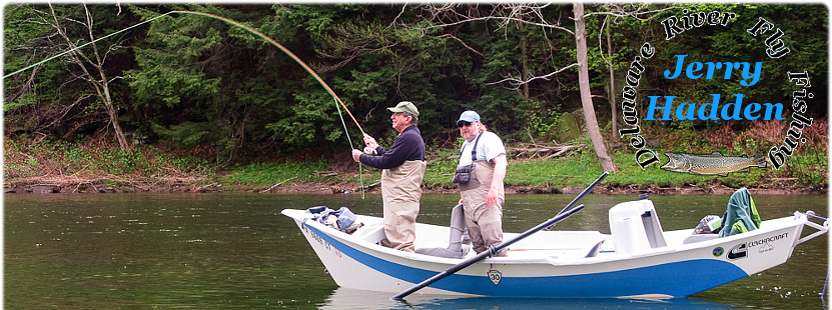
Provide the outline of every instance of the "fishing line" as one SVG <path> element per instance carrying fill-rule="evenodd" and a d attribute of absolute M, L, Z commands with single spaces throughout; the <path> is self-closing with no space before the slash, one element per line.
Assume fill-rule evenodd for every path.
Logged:
<path fill-rule="evenodd" d="M 132 26 L 121 30 L 100 38 L 87 43 L 64 52 L 48 58 L 44 60 L 21 69 L 11 73 L 4 76 L 3 79 L 7 78 L 11 76 L 27 70 L 44 63 L 72 52 L 76 50 L 84 47 L 88 45 L 107 38 L 117 34 L 150 22 L 154 20 L 170 14 L 177 11 L 173 11 L 158 16 Z"/>
<path fill-rule="evenodd" d="M 282 51 L 289 56 L 305 69 L 309 74 L 313 76 L 336 101 L 336 107 L 350 145 L 350 149 L 355 149 L 350 138 L 340 107 L 343 107 L 361 132 L 363 136 L 367 136 L 358 122 L 347 107 L 329 86 L 329 85 L 324 82 L 322 78 L 303 61 L 293 53 L 273 39 L 251 27 L 227 18 L 208 13 L 189 11 L 171 11 L 177 13 L 183 13 L 200 15 L 215 18 L 226 22 L 244 29 L 255 35 L 260 37 L 277 47 Z M 362 199 L 364 199 L 363 178 L 363 166 L 359 161 L 359 169 L 360 187 L 362 190 Z"/>
<path fill-rule="evenodd" d="M 4 76 L 4 79 L 74 51 L 101 40 L 150 22 L 162 17 L 175 13 L 179 13 L 200 15 L 214 18 L 242 28 L 274 45 L 294 60 L 319 82 L 324 88 L 336 101 L 336 107 L 350 145 L 350 149 L 355 149 L 349 136 L 343 116 L 339 107 L 343 107 L 361 132 L 363 136 L 367 135 L 354 116 L 342 101 L 322 78 L 304 62 L 300 58 L 273 39 L 251 27 L 227 18 L 213 14 L 193 11 L 170 11 L 145 21 L 76 47 L 11 73 Z M 362 188 L 362 200 L 364 191 L 363 180 L 363 166 L 359 161 L 360 188 Z"/>
<path fill-rule="evenodd" d="M 201 15 L 218 19 L 239 27 L 243 28 L 269 42 L 280 49 L 294 60 L 300 65 L 322 85 L 325 89 L 346 111 L 363 135 L 366 135 L 362 128 L 358 122 L 347 107 L 328 85 L 324 82 L 322 78 L 304 62 L 300 58 L 273 39 L 251 27 L 240 23 L 230 19 L 213 14 L 193 11 L 173 11 L 168 13 L 183 13 Z"/>

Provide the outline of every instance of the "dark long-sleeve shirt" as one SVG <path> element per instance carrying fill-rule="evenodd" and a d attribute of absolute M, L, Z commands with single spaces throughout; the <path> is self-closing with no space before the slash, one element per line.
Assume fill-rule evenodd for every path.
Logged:
<path fill-rule="evenodd" d="M 376 148 L 377 156 L 362 154 L 360 157 L 360 162 L 368 166 L 380 169 L 389 169 L 397 167 L 401 165 L 406 161 L 419 160 L 425 160 L 424 154 L 425 150 L 424 142 L 421 136 L 421 133 L 417 126 L 411 125 L 403 130 L 394 141 L 390 149 L 385 149 L 380 146 Z"/>

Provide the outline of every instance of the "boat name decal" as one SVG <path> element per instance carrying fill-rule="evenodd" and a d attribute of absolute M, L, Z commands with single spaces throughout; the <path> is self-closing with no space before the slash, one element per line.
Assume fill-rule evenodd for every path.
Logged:
<path fill-rule="evenodd" d="M 731 249 L 727 255 L 727 258 L 732 260 L 744 258 L 748 256 L 748 249 L 755 247 L 760 246 L 758 252 L 763 253 L 774 250 L 774 247 L 770 244 L 776 241 L 781 240 L 788 238 L 788 232 L 786 232 L 781 234 L 772 236 L 765 238 L 749 242 L 736 245 Z"/>
<path fill-rule="evenodd" d="M 489 276 L 488 277 L 494 285 L 498 285 L 500 283 L 502 276 L 500 271 L 491 269 L 493 270 L 489 270 L 487 274 Z"/>
<path fill-rule="evenodd" d="M 304 225 L 300 225 L 302 226 L 302 230 L 303 232 L 308 234 L 311 238 L 317 241 L 321 244 L 325 246 L 326 249 L 332 251 L 333 247 L 321 237 L 315 233 L 311 230 L 307 228 L 305 224 Z M 341 252 L 336 250 L 338 256 L 341 257 Z"/>
<path fill-rule="evenodd" d="M 785 239 L 788 237 L 788 232 L 785 233 L 758 240 L 749 242 L 748 245 L 749 248 L 770 243 L 778 240 Z"/>

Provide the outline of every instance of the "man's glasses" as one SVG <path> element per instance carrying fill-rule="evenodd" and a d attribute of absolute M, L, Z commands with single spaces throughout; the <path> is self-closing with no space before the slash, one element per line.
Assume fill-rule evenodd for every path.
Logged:
<path fill-rule="evenodd" d="M 472 124 L 472 122 L 463 121 L 459 121 L 458 123 L 457 121 L 457 125 L 460 129 L 461 128 L 465 126 L 471 126 Z"/>

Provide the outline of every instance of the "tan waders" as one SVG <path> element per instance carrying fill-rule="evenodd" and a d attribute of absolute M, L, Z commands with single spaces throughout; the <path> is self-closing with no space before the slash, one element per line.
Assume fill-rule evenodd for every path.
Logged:
<path fill-rule="evenodd" d="M 484 161 L 474 161 L 474 169 L 468 182 L 464 183 L 460 183 L 460 191 L 463 202 L 468 233 L 472 243 L 474 251 L 478 253 L 489 250 L 489 246 L 495 246 L 502 243 L 503 232 L 501 223 L 502 221 L 502 208 L 505 198 L 504 189 L 501 183 L 497 195 L 497 203 L 492 206 L 488 206 L 486 202 L 488 192 L 490 188 L 494 173 L 495 168 L 495 164 Z M 506 256 L 506 248 L 497 253 L 495 256 Z"/>
<path fill-rule="evenodd" d="M 382 185 L 384 229 L 387 238 L 381 241 L 381 245 L 408 252 L 414 252 L 415 228 L 415 223 L 420 207 L 419 203 L 422 192 L 421 184 L 426 168 L 426 161 L 407 161 L 398 167 L 383 170 L 381 181 Z"/>

